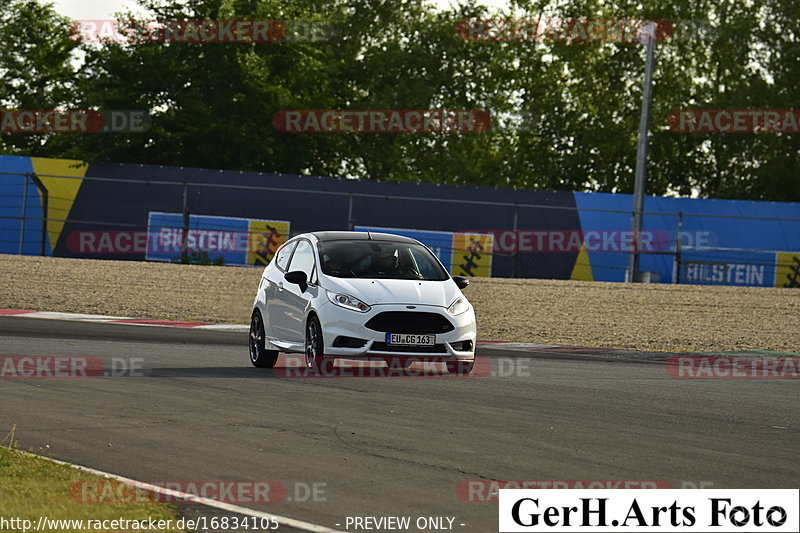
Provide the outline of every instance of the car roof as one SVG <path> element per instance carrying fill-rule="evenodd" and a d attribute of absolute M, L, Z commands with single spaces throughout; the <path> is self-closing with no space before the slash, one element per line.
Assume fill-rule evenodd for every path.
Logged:
<path fill-rule="evenodd" d="M 394 234 L 373 232 L 345 231 L 323 231 L 310 233 L 320 242 L 343 240 L 376 240 L 396 242 L 417 243 L 415 239 Z"/>

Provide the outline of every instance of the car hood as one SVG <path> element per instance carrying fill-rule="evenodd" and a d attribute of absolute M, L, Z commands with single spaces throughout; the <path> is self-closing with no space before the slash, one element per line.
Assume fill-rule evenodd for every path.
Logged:
<path fill-rule="evenodd" d="M 369 305 L 392 304 L 433 305 L 447 307 L 458 297 L 462 295 L 455 283 L 450 279 L 441 281 L 378 279 L 339 278 L 327 277 L 327 283 L 323 284 L 326 289 L 336 292 L 343 292 L 360 299 Z"/>

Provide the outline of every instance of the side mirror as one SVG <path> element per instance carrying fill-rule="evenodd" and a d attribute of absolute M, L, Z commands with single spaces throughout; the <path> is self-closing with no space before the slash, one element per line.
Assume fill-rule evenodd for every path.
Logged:
<path fill-rule="evenodd" d="M 301 271 L 291 271 L 286 273 L 285 273 L 284 277 L 287 282 L 295 284 L 299 286 L 303 292 L 307 289 L 308 285 L 307 280 L 308 282 L 305 272 Z"/>
<path fill-rule="evenodd" d="M 461 276 L 453 276 L 452 278 L 454 282 L 455 282 L 459 289 L 463 289 L 469 286 L 470 282 L 468 278 Z"/>

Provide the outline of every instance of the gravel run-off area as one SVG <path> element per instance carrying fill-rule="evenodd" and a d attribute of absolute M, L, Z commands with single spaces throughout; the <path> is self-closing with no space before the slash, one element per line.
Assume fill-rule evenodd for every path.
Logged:
<path fill-rule="evenodd" d="M 541 342 L 551 344 L 662 351 L 716 351 L 758 349 L 800 352 L 800 289 L 614 283 L 477 277 L 463 293 L 474 305 L 478 321 L 478 336 L 480 340 Z M 85 313 L 142 318 L 230 323 L 247 323 L 262 268 L 186 265 L 149 262 L 115 261 L 0 255 L 0 308 Z"/>

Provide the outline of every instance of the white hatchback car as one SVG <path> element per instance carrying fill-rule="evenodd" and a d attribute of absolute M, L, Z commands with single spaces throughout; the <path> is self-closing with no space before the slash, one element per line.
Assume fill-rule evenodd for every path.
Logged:
<path fill-rule="evenodd" d="M 476 321 L 473 309 L 460 290 L 469 284 L 468 278 L 451 277 L 435 255 L 417 240 L 391 234 L 360 232 L 313 232 L 299 235 L 287 241 L 264 270 L 253 307 L 249 341 L 250 360 L 255 367 L 274 367 L 280 352 L 304 353 L 308 369 L 332 367 L 334 358 L 400 360 L 405 367 L 416 361 L 444 361 L 450 373 L 468 373 L 472 371 L 476 344 Z"/>

